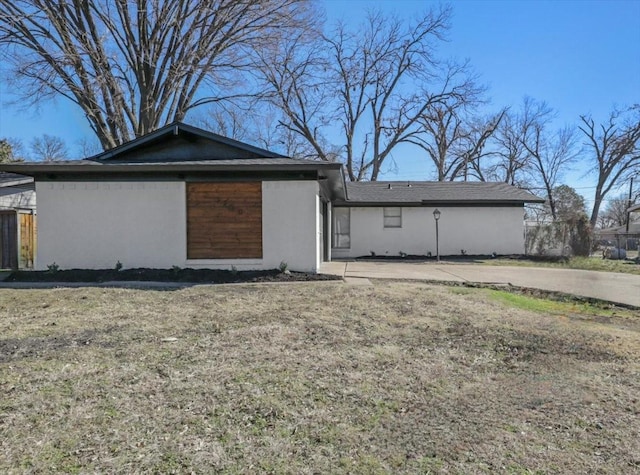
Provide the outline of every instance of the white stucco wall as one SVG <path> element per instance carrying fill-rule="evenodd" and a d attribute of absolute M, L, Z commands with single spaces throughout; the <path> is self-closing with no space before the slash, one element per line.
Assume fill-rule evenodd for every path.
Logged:
<path fill-rule="evenodd" d="M 281 261 L 286 261 L 290 270 L 315 272 L 319 268 L 320 250 L 319 187 L 317 181 L 264 181 L 263 186 L 263 236 L 264 268 L 278 268 Z"/>
<path fill-rule="evenodd" d="M 186 260 L 186 191 L 184 182 L 141 182 L 40 182 L 35 185 L 39 203 L 38 216 L 38 251 L 35 267 L 42 269 L 55 262 L 61 269 L 76 268 L 113 268 L 119 260 L 125 268 L 147 267 L 154 268 L 188 267 L 230 269 L 232 265 L 239 270 L 277 268 L 283 260 L 291 270 L 314 271 L 319 267 L 318 184 L 314 181 L 265 181 L 262 186 L 263 204 L 263 259 L 208 260 Z"/>
<path fill-rule="evenodd" d="M 119 260 L 127 268 L 144 267 L 169 268 L 173 265 L 183 265 L 185 261 L 186 234 L 185 182 L 129 182 L 39 182 L 35 184 L 38 198 L 38 248 L 35 267 L 45 269 L 54 262 L 62 269 L 75 268 L 113 268 Z"/>
<path fill-rule="evenodd" d="M 523 207 L 437 207 L 441 212 L 439 223 L 439 246 L 441 255 L 460 255 L 463 248 L 469 255 L 478 254 L 519 254 L 524 253 L 523 219 L 524 215 Z M 433 216 L 434 207 L 402 207 L 402 228 L 383 228 L 383 207 L 351 207 L 351 244 L 349 249 L 332 249 L 332 258 L 358 257 L 370 255 L 372 251 L 377 255 L 399 256 L 400 252 L 416 255 L 436 254 L 435 223 Z"/>

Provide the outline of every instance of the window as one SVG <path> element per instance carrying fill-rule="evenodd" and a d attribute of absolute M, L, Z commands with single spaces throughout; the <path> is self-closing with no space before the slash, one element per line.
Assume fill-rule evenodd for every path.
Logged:
<path fill-rule="evenodd" d="M 402 227 L 402 209 L 399 207 L 384 207 L 383 210 L 383 216 L 384 228 L 397 228 Z"/>
<path fill-rule="evenodd" d="M 333 223 L 333 238 L 332 247 L 338 249 L 345 249 L 350 248 L 350 208 L 346 208 L 334 207 L 332 211 Z"/>

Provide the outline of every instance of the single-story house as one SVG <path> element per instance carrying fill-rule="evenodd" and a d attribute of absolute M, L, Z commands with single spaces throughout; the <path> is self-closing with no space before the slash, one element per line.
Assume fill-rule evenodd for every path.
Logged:
<path fill-rule="evenodd" d="M 32 177 L 8 173 L 0 172 L 0 269 L 32 268 L 34 264 L 35 251 L 36 201 L 34 180 Z"/>
<path fill-rule="evenodd" d="M 638 249 L 638 243 L 640 240 L 640 220 L 633 220 L 633 214 L 631 214 L 631 220 L 628 227 L 625 225 L 607 228 L 597 229 L 594 232 L 597 240 L 604 246 L 608 245 L 622 248 L 632 250 Z"/>
<path fill-rule="evenodd" d="M 384 256 L 423 255 L 455 255 L 524 254 L 524 203 L 544 201 L 527 192 L 504 183 L 470 182 L 352 182 L 347 184 L 347 200 L 338 199 L 333 202 L 334 240 L 332 256 L 336 258 L 350 258 L 367 255 Z M 438 217 L 438 244 L 436 248 L 436 223 L 434 211 Z"/>
<path fill-rule="evenodd" d="M 316 272 L 322 261 L 366 255 L 435 254 L 434 209 L 439 209 L 440 254 L 508 254 L 524 252 L 523 204 L 543 201 L 531 194 L 505 184 L 480 183 L 371 182 L 346 184 L 342 164 L 290 158 L 181 123 L 175 123 L 86 160 L 0 165 L 0 169 L 34 177 L 39 208 L 37 269 L 44 269 L 54 263 L 61 268 L 113 268 L 119 261 L 126 268 L 144 267 L 157 268 L 186 267 L 201 268 L 272 269 L 284 262 L 293 270 Z"/>

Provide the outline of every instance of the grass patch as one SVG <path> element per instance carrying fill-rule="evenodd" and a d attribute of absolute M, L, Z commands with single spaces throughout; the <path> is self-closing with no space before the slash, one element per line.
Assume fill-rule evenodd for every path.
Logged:
<path fill-rule="evenodd" d="M 559 295 L 542 291 L 532 291 L 537 295 L 530 295 L 531 291 L 527 289 L 502 290 L 486 289 L 491 298 L 513 307 L 539 313 L 564 314 L 573 314 L 627 318 L 636 318 L 639 312 L 610 304 L 604 303 L 595 303 L 578 297 Z"/>
<path fill-rule="evenodd" d="M 126 473 L 135 472 L 166 473 L 629 473 L 640 469 L 640 319 L 587 314 L 578 306 L 575 314 L 478 288 L 453 293 L 449 288 L 421 283 L 377 282 L 364 288 L 333 283 L 278 285 L 199 286 L 168 291 L 95 288 L 32 290 L 0 289 L 0 473 Z"/>
<path fill-rule="evenodd" d="M 565 313 L 569 310 L 574 313 L 578 313 L 580 310 L 576 304 L 532 297 L 511 292 L 496 290 L 488 290 L 489 293 L 492 298 L 509 306 L 525 310 L 541 313 Z"/>

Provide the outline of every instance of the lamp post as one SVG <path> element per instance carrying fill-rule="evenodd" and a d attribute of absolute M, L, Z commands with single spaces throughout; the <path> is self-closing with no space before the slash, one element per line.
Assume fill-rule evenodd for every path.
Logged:
<path fill-rule="evenodd" d="M 440 218 L 441 214 L 441 213 L 437 208 L 433 211 L 434 221 L 435 219 L 436 240 L 436 248 L 437 262 L 440 262 L 439 245 L 439 233 L 438 222 Z"/>

